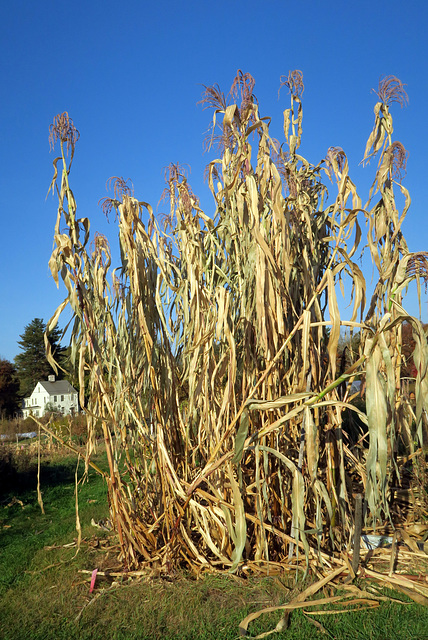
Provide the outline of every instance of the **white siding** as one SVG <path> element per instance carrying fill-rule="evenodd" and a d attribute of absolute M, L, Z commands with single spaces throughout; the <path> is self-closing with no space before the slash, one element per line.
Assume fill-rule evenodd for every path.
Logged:
<path fill-rule="evenodd" d="M 61 389 L 50 394 L 39 381 L 30 397 L 24 399 L 23 406 L 23 417 L 26 418 L 32 413 L 35 417 L 43 417 L 47 404 L 49 409 L 53 409 L 65 415 L 79 412 L 77 391 L 70 385 L 71 392 L 67 393 L 61 393 Z"/>

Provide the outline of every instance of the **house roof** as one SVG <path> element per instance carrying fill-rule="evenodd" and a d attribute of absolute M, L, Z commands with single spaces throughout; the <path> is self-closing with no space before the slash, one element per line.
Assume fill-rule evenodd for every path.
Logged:
<path fill-rule="evenodd" d="M 49 395 L 68 394 L 73 393 L 77 393 L 76 389 L 71 385 L 69 381 L 65 380 L 61 380 L 53 382 L 45 381 L 39 381 L 38 385 L 39 384 L 46 390 Z"/>

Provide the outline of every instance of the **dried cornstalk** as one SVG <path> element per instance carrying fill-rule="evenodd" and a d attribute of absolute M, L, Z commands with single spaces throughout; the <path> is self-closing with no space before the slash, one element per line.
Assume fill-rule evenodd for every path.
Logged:
<path fill-rule="evenodd" d="M 118 532 L 125 565 L 136 568 L 143 563 L 157 563 L 166 572 L 176 563 L 185 563 L 197 572 L 201 567 L 239 567 L 243 562 L 272 563 L 318 557 L 321 561 L 347 543 L 352 533 L 352 485 L 364 485 L 368 507 L 366 525 L 384 522 L 390 517 L 389 493 L 393 474 L 398 474 L 397 443 L 402 433 L 422 441 L 426 421 L 428 349 L 422 326 L 401 308 L 401 290 L 414 279 L 427 279 L 426 254 L 410 254 L 400 229 L 410 201 L 407 190 L 396 179 L 404 157 L 392 139 L 392 120 L 387 102 L 377 103 L 375 126 L 367 144 L 365 159 L 380 153 L 376 177 L 365 210 L 349 175 L 348 161 L 342 148 L 330 148 L 325 159 L 315 166 L 298 154 L 302 133 L 302 74 L 294 71 L 281 83 L 289 88 L 292 105 L 283 113 L 287 150 L 269 135 L 269 120 L 260 116 L 252 77 L 239 71 L 227 99 L 216 87 L 206 88 L 202 101 L 215 109 L 209 145 L 218 144 L 219 156 L 207 166 L 208 182 L 217 206 L 212 216 L 202 211 L 183 170 L 175 164 L 168 167 L 166 193 L 171 207 L 161 226 L 150 205 L 135 198 L 125 179 L 112 178 L 114 197 L 103 199 L 104 212 L 116 210 L 122 263 L 112 272 L 108 240 L 99 234 L 89 246 L 89 220 L 77 218 L 76 203 L 68 182 L 78 132 L 66 113 L 55 120 L 50 139 L 60 142 L 61 156 L 54 161 L 55 173 L 51 187 L 57 190 L 59 205 L 50 269 L 57 284 L 60 275 L 68 292 L 47 327 L 50 332 L 69 303 L 74 317 L 70 352 L 79 376 L 82 403 L 86 384 L 90 455 L 95 421 L 101 420 L 109 466 L 108 484 L 111 516 Z M 405 319 L 412 323 L 416 342 L 416 434 L 411 423 L 411 411 L 400 411 L 400 325 Z M 354 258 L 363 234 L 360 219 L 367 220 L 367 244 L 379 276 L 373 296 L 366 310 L 366 282 Z M 360 332 L 359 353 L 348 362 L 337 354 L 342 326 L 350 326 Z M 364 462 L 364 443 L 347 442 L 344 415 L 356 415 L 368 428 L 368 456 Z M 350 283 L 351 318 L 345 321 L 340 315 L 337 293 L 343 281 Z M 366 390 L 366 413 L 353 404 L 351 382 L 359 379 Z M 404 211 L 399 215 L 394 200 L 394 185 L 406 196 Z M 328 203 L 323 173 L 336 185 L 337 192 Z M 393 101 L 394 95 L 385 84 L 379 94 Z M 58 185 L 58 163 L 62 164 L 62 179 Z"/>

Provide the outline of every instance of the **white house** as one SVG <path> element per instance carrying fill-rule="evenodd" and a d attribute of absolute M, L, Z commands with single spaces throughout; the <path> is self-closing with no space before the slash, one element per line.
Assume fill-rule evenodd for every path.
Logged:
<path fill-rule="evenodd" d="M 68 381 L 64 380 L 55 381 L 55 376 L 51 375 L 47 381 L 39 381 L 36 386 L 31 395 L 23 400 L 23 417 L 26 418 L 31 414 L 37 417 L 42 417 L 46 411 L 56 411 L 64 415 L 73 414 L 79 412 L 78 397 L 78 393 Z"/>

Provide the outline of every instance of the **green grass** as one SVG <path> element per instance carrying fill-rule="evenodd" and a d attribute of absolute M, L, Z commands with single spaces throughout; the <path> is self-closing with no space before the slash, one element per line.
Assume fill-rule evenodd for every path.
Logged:
<path fill-rule="evenodd" d="M 118 585 L 112 587 L 112 578 L 97 577 L 95 592 L 89 594 L 90 575 L 78 570 L 111 569 L 118 565 L 114 535 L 106 543 L 106 534 L 91 526 L 91 518 L 98 520 L 108 515 L 105 482 L 90 470 L 89 482 L 80 485 L 79 506 L 83 539 L 81 550 L 75 557 L 76 547 L 63 547 L 75 540 L 74 483 L 75 459 L 62 457 L 51 461 L 45 460 L 42 469 L 42 486 L 45 516 L 41 512 L 37 502 L 35 469 L 31 466 L 14 476 L 15 486 L 0 495 L 0 639 L 5 640 L 82 640 L 89 639 L 158 640 L 231 640 L 239 637 L 239 622 L 251 612 L 287 601 L 291 594 L 285 580 L 270 578 L 239 580 L 228 575 L 208 575 L 197 580 L 179 574 L 170 581 L 159 579 L 140 581 L 116 578 Z M 300 611 L 293 612 L 288 630 L 270 637 L 274 639 L 313 640 L 324 636 L 342 640 L 428 640 L 428 609 L 413 603 L 400 605 L 389 601 L 376 610 L 317 617 L 325 630 L 325 635 Z M 276 613 L 260 617 L 248 630 L 254 634 L 274 628 L 281 614 Z M 104 465 L 106 461 L 100 456 L 97 463 Z M 20 502 L 10 505 L 14 496 Z"/>

